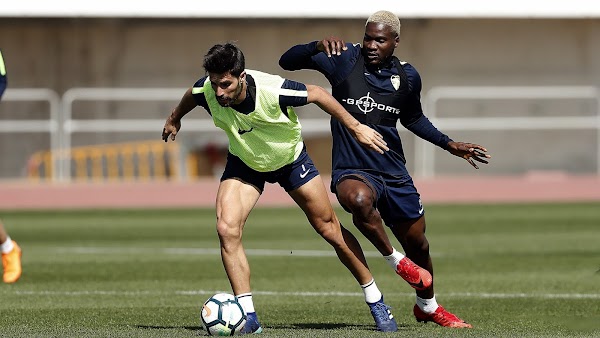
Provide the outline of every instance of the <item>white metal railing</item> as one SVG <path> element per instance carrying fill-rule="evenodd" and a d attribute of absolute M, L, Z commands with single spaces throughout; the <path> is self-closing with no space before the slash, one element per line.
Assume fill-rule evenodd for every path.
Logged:
<path fill-rule="evenodd" d="M 72 144 L 71 140 L 74 132 L 112 132 L 116 131 L 127 132 L 143 132 L 154 131 L 158 132 L 164 123 L 164 120 L 152 119 L 91 119 L 81 120 L 73 117 L 73 105 L 75 101 L 168 101 L 177 100 L 181 98 L 186 89 L 162 88 L 72 88 L 65 92 L 62 99 L 63 105 L 63 131 L 64 135 L 62 144 L 62 148 L 65 155 L 64 160 L 60 161 L 58 179 L 64 181 L 70 180 L 71 167 L 70 154 Z M 198 126 L 195 122 L 193 125 Z"/>
<path fill-rule="evenodd" d="M 592 86 L 468 86 L 454 87 L 443 86 L 430 89 L 423 98 L 424 109 L 429 119 L 440 129 L 445 131 L 460 130 L 579 130 L 595 130 L 597 135 L 596 150 L 597 163 L 595 168 L 600 176 L 600 89 Z M 563 116 L 549 117 L 492 117 L 462 118 L 443 118 L 437 116 L 438 102 L 442 99 L 542 99 L 591 99 L 596 101 L 596 116 L 577 116 L 567 117 Z M 415 145 L 415 175 L 421 177 L 429 177 L 434 176 L 434 146 L 420 139 Z"/>
<path fill-rule="evenodd" d="M 597 134 L 597 171 L 600 176 L 600 91 L 597 87 L 585 86 L 538 86 L 515 87 L 480 86 L 476 87 L 434 87 L 423 96 L 424 111 L 436 127 L 444 131 L 475 130 L 595 130 Z M 66 91 L 61 99 L 53 90 L 30 88 L 12 89 L 8 88 L 2 100 L 11 101 L 45 101 L 50 104 L 49 120 L 3 120 L 0 124 L 0 133 L 24 132 L 46 132 L 50 134 L 50 148 L 53 154 L 66 153 L 70 152 L 72 135 L 77 132 L 158 132 L 164 123 L 164 119 L 78 119 L 73 116 L 73 104 L 78 101 L 178 101 L 187 89 L 159 88 L 74 88 Z M 478 99 L 593 99 L 597 102 L 596 116 L 517 117 L 446 118 L 438 116 L 438 104 L 441 99 Z M 425 177 L 434 176 L 434 158 L 435 146 L 420 139 L 415 142 L 415 176 Z M 329 133 L 328 115 L 323 114 L 323 118 L 301 119 L 304 132 L 308 134 Z M 58 160 L 53 156 L 52 166 L 53 180 L 70 181 L 71 162 L 67 160 Z M 211 119 L 186 118 L 186 131 L 213 132 L 217 130 Z M 69 156 L 60 156 L 64 159 Z"/>
<path fill-rule="evenodd" d="M 75 88 L 67 90 L 62 98 L 63 116 L 64 125 L 62 129 L 64 134 L 61 146 L 68 160 L 70 151 L 72 134 L 78 132 L 159 132 L 164 124 L 165 119 L 91 119 L 82 120 L 73 117 L 73 105 L 75 101 L 179 101 L 187 89 L 183 88 L 178 89 L 170 88 Z M 185 131 L 212 132 L 218 131 L 214 125 L 212 119 L 197 119 L 186 117 Z M 312 132 L 329 132 L 329 122 L 324 119 L 303 119 L 301 123 L 305 131 Z M 60 162 L 58 180 L 69 180 L 71 161 L 65 160 Z"/>
<path fill-rule="evenodd" d="M 19 89 L 7 88 L 2 98 L 3 101 L 10 101 L 47 102 L 49 105 L 49 118 L 45 119 L 25 120 L 26 119 L 14 120 L 2 120 L 0 124 L 0 133 L 7 133 L 38 132 L 49 133 L 51 154 L 51 166 L 54 177 L 56 179 L 58 164 L 55 157 L 60 150 L 61 144 L 61 116 L 60 111 L 61 107 L 60 98 L 57 93 L 49 89 L 39 88 L 17 88 Z"/>

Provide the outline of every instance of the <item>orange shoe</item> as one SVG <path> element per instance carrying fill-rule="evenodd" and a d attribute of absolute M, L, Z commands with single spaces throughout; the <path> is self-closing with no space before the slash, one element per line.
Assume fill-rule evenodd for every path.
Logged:
<path fill-rule="evenodd" d="M 21 259 L 22 253 L 21 249 L 14 240 L 12 242 L 14 246 L 13 250 L 6 254 L 2 253 L 3 277 L 3 281 L 6 283 L 13 283 L 17 281 L 20 277 L 22 273 Z"/>
<path fill-rule="evenodd" d="M 459 318 L 455 315 L 447 311 L 440 305 L 438 307 L 434 313 L 429 314 L 425 313 L 415 304 L 413 311 L 416 319 L 419 322 L 427 322 L 431 321 L 441 326 L 447 327 L 458 328 L 472 328 L 472 325 L 466 322 Z"/>
<path fill-rule="evenodd" d="M 396 268 L 396 273 L 400 276 L 407 282 L 416 290 L 422 290 L 426 289 L 430 287 L 432 283 L 432 277 L 430 273 L 426 270 L 417 265 L 413 262 L 407 257 L 404 257 L 398 264 Z"/>

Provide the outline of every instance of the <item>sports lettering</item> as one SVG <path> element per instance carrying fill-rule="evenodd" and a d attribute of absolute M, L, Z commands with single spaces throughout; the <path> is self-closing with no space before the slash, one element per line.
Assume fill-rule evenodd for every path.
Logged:
<path fill-rule="evenodd" d="M 383 104 L 375 102 L 373 98 L 371 97 L 369 92 L 366 97 L 364 96 L 358 99 L 351 98 L 341 99 L 349 105 L 355 105 L 365 114 L 377 109 L 382 111 L 391 113 L 396 114 L 400 114 L 400 109 Z"/>

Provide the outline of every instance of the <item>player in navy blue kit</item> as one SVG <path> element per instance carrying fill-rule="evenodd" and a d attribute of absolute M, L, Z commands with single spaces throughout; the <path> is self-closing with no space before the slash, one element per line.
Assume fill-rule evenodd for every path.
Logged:
<path fill-rule="evenodd" d="M 380 252 L 401 277 L 403 255 L 393 247 L 383 227 L 383 221 L 389 227 L 410 259 L 433 274 L 433 268 L 426 236 L 424 211 L 419 194 L 406 167 L 402 145 L 396 125 L 398 121 L 406 128 L 418 136 L 466 160 L 477 170 L 476 161 L 487 164 L 490 157 L 484 147 L 472 143 L 456 142 L 435 128 L 423 113 L 420 98 L 422 84 L 419 74 L 413 66 L 396 58 L 393 54 L 399 43 L 400 21 L 396 15 L 388 11 L 378 11 L 368 18 L 362 45 L 345 43 L 343 39 L 331 37 L 322 40 L 294 46 L 282 55 L 279 62 L 283 69 L 292 71 L 303 69 L 317 70 L 325 76 L 331 84 L 333 96 L 358 120 L 377 130 L 384 138 L 390 150 L 383 155 L 370 153 L 361 147 L 337 121 L 331 119 L 331 128 L 333 140 L 331 189 L 336 195 L 344 209 L 352 214 L 354 224 Z M 417 320 L 423 322 L 432 321 L 440 325 L 450 327 L 473 327 L 436 303 L 433 284 L 424 280 L 416 284 L 409 282 L 417 291 L 416 303 L 413 312 Z"/>

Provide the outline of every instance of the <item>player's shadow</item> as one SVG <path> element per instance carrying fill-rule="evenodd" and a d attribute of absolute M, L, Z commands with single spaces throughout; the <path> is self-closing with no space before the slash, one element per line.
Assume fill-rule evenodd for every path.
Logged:
<path fill-rule="evenodd" d="M 168 326 L 148 325 L 135 325 L 133 326 L 139 329 L 158 330 L 182 329 L 184 329 L 190 331 L 203 331 L 203 328 L 200 326 Z"/>
<path fill-rule="evenodd" d="M 367 330 L 373 327 L 370 325 L 363 325 L 343 323 L 290 323 L 292 324 L 276 325 L 272 326 L 272 328 L 283 329 L 300 329 L 323 330 L 348 329 L 358 329 Z"/>
<path fill-rule="evenodd" d="M 338 323 L 288 323 L 290 324 L 274 325 L 264 326 L 265 329 L 295 329 L 318 330 L 334 330 L 338 329 L 373 330 L 374 328 L 372 324 L 360 324 Z M 200 326 L 170 326 L 148 325 L 135 325 L 133 326 L 139 329 L 158 330 L 183 329 L 196 332 L 202 332 L 205 330 Z M 399 328 L 404 325 L 398 324 Z"/>
<path fill-rule="evenodd" d="M 323 330 L 348 329 L 356 329 L 367 330 L 372 329 L 373 325 L 363 325 L 343 323 L 289 323 L 291 324 L 275 325 L 269 326 L 265 326 L 265 329 L 300 329 Z M 203 331 L 203 328 L 200 326 L 171 326 L 149 325 L 135 325 L 133 326 L 139 329 L 157 330 L 184 329 L 190 331 Z"/>
<path fill-rule="evenodd" d="M 374 331 L 376 327 L 372 324 L 366 324 L 332 323 L 293 323 L 289 324 L 275 325 L 270 326 L 266 326 L 266 328 L 281 329 L 296 329 L 319 330 L 333 330 L 340 329 L 357 330 Z M 398 328 L 407 327 L 405 325 L 398 323 Z"/>
<path fill-rule="evenodd" d="M 264 328 L 283 329 L 297 329 L 330 330 L 346 328 L 351 329 L 368 329 L 372 327 L 372 325 L 362 325 L 342 323 L 290 323 L 290 324 L 267 326 Z M 185 329 L 191 331 L 203 331 L 203 328 L 200 326 L 171 326 L 149 325 L 135 325 L 133 326 L 139 329 L 156 330 Z"/>

